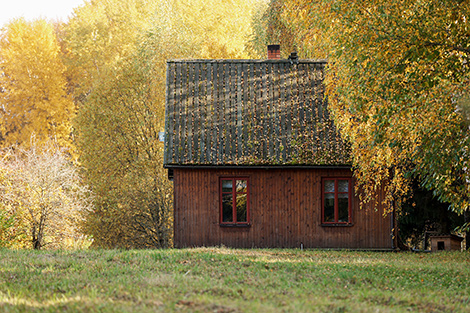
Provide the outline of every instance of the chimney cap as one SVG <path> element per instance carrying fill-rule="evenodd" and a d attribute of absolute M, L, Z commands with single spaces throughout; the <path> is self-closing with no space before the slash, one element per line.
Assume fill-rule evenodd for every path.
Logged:
<path fill-rule="evenodd" d="M 270 44 L 272 45 L 268 45 L 268 59 L 280 59 L 280 45 L 278 44 Z"/>
<path fill-rule="evenodd" d="M 276 51 L 280 50 L 280 44 L 272 44 L 268 45 L 268 51 Z"/>
<path fill-rule="evenodd" d="M 297 52 L 295 50 L 293 53 L 292 51 L 288 58 L 291 60 L 297 60 L 298 58 Z"/>

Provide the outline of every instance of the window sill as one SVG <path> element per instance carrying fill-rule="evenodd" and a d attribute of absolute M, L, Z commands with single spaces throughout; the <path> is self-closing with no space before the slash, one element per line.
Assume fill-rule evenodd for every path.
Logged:
<path fill-rule="evenodd" d="M 351 227 L 355 225 L 352 223 L 323 223 L 319 226 L 326 227 Z"/>
<path fill-rule="evenodd" d="M 251 227 L 251 224 L 237 224 L 235 223 L 231 224 L 227 224 L 223 223 L 225 224 L 219 224 L 220 227 L 238 228 L 246 228 Z"/>

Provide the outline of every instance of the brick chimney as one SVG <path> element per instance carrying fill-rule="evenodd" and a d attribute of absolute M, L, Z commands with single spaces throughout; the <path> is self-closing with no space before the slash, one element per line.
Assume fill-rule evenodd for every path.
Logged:
<path fill-rule="evenodd" d="M 268 45 L 268 59 L 280 59 L 280 46 L 279 44 L 276 44 L 272 45 Z"/>

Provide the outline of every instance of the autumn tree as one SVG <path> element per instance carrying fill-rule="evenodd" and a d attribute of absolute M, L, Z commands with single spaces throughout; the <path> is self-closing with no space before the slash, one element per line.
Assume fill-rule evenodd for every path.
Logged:
<path fill-rule="evenodd" d="M 111 247 L 171 247 L 172 223 L 172 187 L 162 166 L 163 152 L 163 143 L 158 141 L 158 133 L 163 130 L 164 116 L 166 60 L 175 58 L 246 57 L 245 43 L 250 31 L 251 8 L 250 1 L 149 1 L 127 0 L 123 1 L 96 1 L 87 3 L 76 11 L 67 28 L 67 41 L 69 73 L 74 83 L 74 93 L 79 110 L 76 121 L 77 141 L 81 154 L 80 161 L 85 168 L 87 182 L 92 185 L 96 198 L 96 209 L 87 216 L 87 232 L 93 235 L 96 246 Z"/>
<path fill-rule="evenodd" d="M 274 44 L 280 44 L 281 50 L 281 58 L 287 58 L 291 52 L 299 50 L 299 40 L 294 32 L 295 28 L 291 26 L 290 21 L 282 16 L 285 9 L 285 0 L 271 0 L 268 4 L 260 3 L 257 7 L 252 22 L 252 33 L 248 42 L 247 41 L 247 46 L 253 58 L 266 58 L 267 49 L 267 45 Z M 306 58 L 304 54 L 301 55 Z"/>
<path fill-rule="evenodd" d="M 2 150 L 0 162 L 0 171 L 3 175 L 0 184 L 0 204 L 2 213 L 0 225 L 4 226 L 6 233 L 1 235 L 9 237 L 10 245 L 18 247 L 31 247 L 35 249 L 48 248 L 67 248 L 75 245 L 84 239 L 80 227 L 85 212 L 91 208 L 91 203 L 88 189 L 82 185 L 81 179 L 75 166 L 67 159 L 67 155 L 56 143 L 47 142 L 39 147 L 34 140 L 30 148 L 26 149 L 16 146 Z"/>
<path fill-rule="evenodd" d="M 252 33 L 252 20 L 254 16 L 256 8 L 262 6 L 265 1 L 261 0 L 233 0 L 229 1 L 219 0 L 196 0 L 192 1 L 184 0 L 173 1 L 167 12 L 162 12 L 166 17 L 166 21 L 167 25 L 172 25 L 171 33 L 175 36 L 180 36 L 184 33 L 184 42 L 193 41 L 192 46 L 194 50 L 188 57 L 197 58 L 244 58 L 248 57 L 247 43 Z M 156 26 L 161 23 L 155 23 Z"/>
<path fill-rule="evenodd" d="M 13 243 L 17 238 L 15 231 L 15 224 L 16 214 L 11 210 L 4 204 L 0 204 L 0 247 L 9 247 L 13 245 Z M 3 186 L 9 186 L 7 175 L 5 169 L 0 169 L 0 184 Z"/>
<path fill-rule="evenodd" d="M 41 19 L 30 22 L 23 19 L 16 19 L 6 25 L 0 32 L 0 106 L 1 114 L 0 145 L 4 147 L 17 144 L 28 147 L 32 133 L 39 142 L 45 142 L 53 138 L 63 147 L 72 148 L 71 133 L 71 120 L 74 114 L 74 106 L 71 98 L 67 93 L 67 82 L 65 76 L 65 67 L 62 62 L 61 53 L 54 30 L 53 25 Z"/>
<path fill-rule="evenodd" d="M 166 38 L 171 37 L 171 41 L 166 40 L 168 51 L 182 51 L 191 46 L 191 57 L 212 58 L 228 57 L 237 58 L 246 57 L 245 44 L 251 33 L 250 23 L 253 13 L 254 4 L 263 0 L 240 0 L 232 1 L 212 0 L 208 1 L 198 0 L 194 1 L 182 0 L 173 1 L 153 0 L 149 1 L 139 0 L 97 0 L 76 8 L 72 17 L 65 28 L 65 39 L 67 50 L 67 59 L 68 73 L 73 83 L 74 93 L 77 101 L 84 101 L 93 90 L 93 86 L 100 83 L 102 79 L 108 76 L 117 63 L 134 54 L 140 45 L 144 34 L 160 34 Z"/>
<path fill-rule="evenodd" d="M 89 101 L 80 112 L 77 119 L 79 127 L 78 142 L 82 152 L 81 161 L 86 168 L 87 179 L 92 183 L 97 197 L 95 210 L 87 215 L 87 232 L 93 235 L 96 246 L 109 247 L 148 247 L 163 248 L 171 246 L 172 220 L 172 196 L 171 185 L 162 166 L 162 144 L 158 139 L 158 134 L 162 126 L 162 107 L 154 104 L 158 91 L 159 80 L 164 76 L 154 76 L 152 60 L 138 54 L 122 64 L 121 71 L 96 88 Z"/>
<path fill-rule="evenodd" d="M 91 94 L 95 85 L 100 83 L 102 79 L 107 77 L 116 64 L 135 52 L 139 39 L 140 32 L 150 26 L 151 17 L 156 9 L 157 1 L 133 0 L 97 0 L 88 2 L 74 10 L 73 14 L 64 29 L 66 50 L 66 62 L 68 70 L 68 75 L 72 83 L 75 100 L 79 102 L 85 101 L 87 96 Z"/>
<path fill-rule="evenodd" d="M 143 246 L 134 243 L 138 240 L 129 226 L 132 222 L 128 204 L 129 197 L 123 198 L 127 191 L 126 186 L 135 187 L 130 178 L 123 180 L 124 172 L 130 165 L 122 166 L 127 160 L 123 151 L 114 155 L 122 146 L 127 129 L 123 127 L 120 131 L 123 110 L 116 108 L 120 105 L 118 94 L 121 90 L 109 90 L 115 88 L 123 77 L 120 72 L 125 61 L 135 54 L 141 32 L 150 26 L 150 17 L 156 9 L 156 1 L 129 0 L 123 1 L 108 1 L 100 0 L 86 3 L 75 10 L 65 29 L 66 56 L 68 72 L 72 85 L 74 99 L 79 109 L 75 125 L 77 140 L 80 152 L 80 161 L 85 170 L 85 179 L 92 187 L 96 196 L 96 209 L 87 215 L 86 231 L 95 237 L 95 245 L 108 247 Z M 111 97 L 103 102 L 107 96 Z"/>
<path fill-rule="evenodd" d="M 352 144 L 355 174 L 364 190 L 362 201 L 373 200 L 379 186 L 385 187 L 387 196 L 384 203 L 390 207 L 397 206 L 409 194 L 411 178 L 416 178 L 424 188 L 431 190 L 443 202 L 449 202 L 454 211 L 461 212 L 469 209 L 470 190 L 468 166 L 469 128 L 464 112 L 468 101 L 469 72 L 468 67 L 470 43 L 468 29 L 469 5 L 468 1 L 452 1 L 446 2 L 430 0 L 420 2 L 406 1 L 391 2 L 379 0 L 359 1 L 327 0 L 313 2 L 300 0 L 286 1 L 281 14 L 295 30 L 296 38 L 309 39 L 305 50 L 315 57 L 327 57 L 329 61 L 327 84 L 330 108 L 342 133 Z"/>

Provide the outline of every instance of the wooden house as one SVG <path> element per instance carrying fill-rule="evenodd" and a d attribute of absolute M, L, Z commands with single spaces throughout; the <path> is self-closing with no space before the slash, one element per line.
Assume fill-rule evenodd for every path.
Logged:
<path fill-rule="evenodd" d="M 383 209 L 375 210 L 370 207 L 359 209 L 359 200 L 355 194 L 348 147 L 341 139 L 329 115 L 325 98 L 323 80 L 326 60 L 298 60 L 294 58 L 285 60 L 276 59 L 258 60 L 172 60 L 167 62 L 167 99 L 166 103 L 164 164 L 174 182 L 174 247 L 210 246 L 249 247 L 394 249 L 392 233 L 393 219 L 389 216 L 383 217 Z"/>

